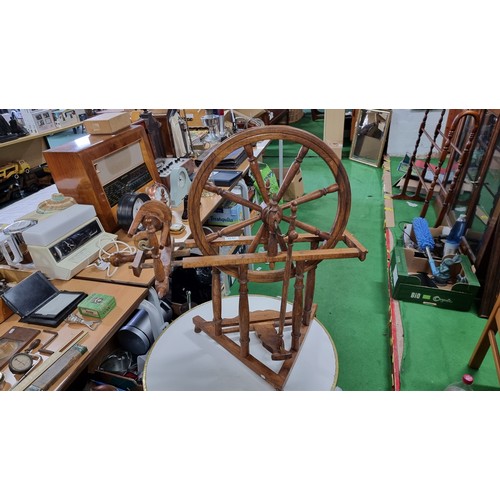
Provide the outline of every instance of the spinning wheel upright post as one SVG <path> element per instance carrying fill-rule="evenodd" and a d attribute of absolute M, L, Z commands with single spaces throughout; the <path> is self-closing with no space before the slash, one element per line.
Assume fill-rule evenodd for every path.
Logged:
<path fill-rule="evenodd" d="M 213 319 L 208 321 L 198 316 L 193 318 L 196 333 L 203 331 L 243 363 L 277 389 L 282 389 L 294 364 L 317 309 L 313 301 L 316 268 L 323 259 L 358 258 L 364 261 L 367 251 L 346 229 L 351 204 L 350 187 L 344 167 L 331 148 L 314 135 L 289 126 L 268 126 L 246 130 L 231 137 L 215 148 L 201 164 L 191 187 L 188 210 L 194 242 L 203 256 L 183 258 L 182 267 L 212 267 Z M 258 204 L 230 191 L 216 186 L 209 181 L 212 173 L 223 159 L 238 148 L 243 148 L 247 155 L 252 175 L 264 201 Z M 262 175 L 253 151 L 253 145 L 260 141 L 286 141 L 298 144 L 299 149 L 276 194 L 272 194 Z M 236 222 L 208 235 L 204 232 L 201 208 L 203 191 L 209 191 L 224 199 L 249 208 L 251 212 L 246 220 Z M 308 154 L 316 155 L 325 162 L 322 167 L 334 181 L 290 201 L 284 201 L 285 193 L 301 170 L 302 164 Z M 283 281 L 280 311 L 267 310 L 249 311 L 248 282 L 269 283 Z M 233 318 L 223 318 L 220 279 L 221 271 L 239 280 L 239 315 Z M 274 361 L 283 361 L 277 373 L 250 352 L 250 335 L 253 331 Z M 331 225 L 321 227 L 315 214 L 306 217 L 308 206 L 313 204 L 333 218 Z M 246 245 L 246 253 L 219 255 L 222 246 Z M 295 279 L 292 311 L 286 311 L 289 282 Z M 283 333 L 286 326 L 291 326 L 291 340 L 285 345 Z M 253 236 L 242 236 L 241 232 L 250 227 Z M 249 264 L 263 264 L 259 269 L 249 269 Z M 239 333 L 239 340 L 233 340 L 228 334 Z"/>

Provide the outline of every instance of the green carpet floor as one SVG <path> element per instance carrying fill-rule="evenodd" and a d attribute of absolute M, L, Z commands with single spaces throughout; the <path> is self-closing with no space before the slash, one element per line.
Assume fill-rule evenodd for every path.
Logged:
<path fill-rule="evenodd" d="M 349 177 L 352 195 L 352 206 L 347 229 L 369 250 L 365 262 L 354 259 L 340 259 L 324 261 L 318 266 L 315 295 L 315 301 L 318 305 L 317 318 L 329 332 L 336 347 L 338 358 L 338 386 L 344 390 L 391 390 L 391 368 L 388 329 L 388 303 L 383 200 L 380 170 L 343 159 L 343 163 Z M 324 187 L 331 183 L 324 161 L 312 153 L 308 153 L 302 168 L 305 192 Z M 326 200 L 322 199 L 314 208 L 309 216 L 316 226 L 333 222 L 333 216 Z M 313 121 L 308 114 L 293 126 L 309 131 L 322 139 L 323 133 L 323 120 Z M 250 283 L 249 290 L 253 293 L 275 296 L 281 296 L 281 283 L 269 284 Z M 278 163 L 278 145 L 271 144 L 264 154 L 264 161 L 274 168 Z M 298 147 L 284 143 L 284 167 L 291 165 Z M 231 293 L 239 292 L 236 284 Z M 288 295 L 290 301 L 292 295 L 293 285 Z"/>
<path fill-rule="evenodd" d="M 315 295 L 315 301 L 318 305 L 317 317 L 329 332 L 335 345 L 338 357 L 338 387 L 350 391 L 386 391 L 392 388 L 392 374 L 389 316 L 389 305 L 382 177 L 383 170 L 349 160 L 349 145 L 344 146 L 342 162 L 349 176 L 352 198 L 351 212 L 347 228 L 368 250 L 367 260 L 343 259 L 323 261 L 318 268 Z M 487 355 L 480 370 L 467 369 L 468 360 L 486 321 L 476 315 L 475 306 L 468 312 L 444 310 L 425 305 L 400 302 L 404 334 L 403 358 L 400 374 L 402 391 L 440 391 L 450 383 L 459 380 L 464 372 L 474 375 L 476 390 L 495 390 L 498 385 L 491 354 Z M 330 181 L 324 175 L 324 162 L 313 153 L 309 153 L 303 163 L 303 175 L 305 192 L 328 185 Z M 401 224 L 419 215 L 421 205 L 413 206 L 405 201 L 393 200 L 396 223 L 393 233 L 396 238 L 401 235 Z M 323 138 L 323 120 L 312 121 L 309 112 L 294 126 Z M 268 284 L 250 283 L 250 293 L 281 296 L 281 283 Z M 328 205 L 323 203 L 309 215 L 318 227 L 323 220 L 332 221 Z M 264 162 L 273 167 L 278 167 L 278 145 L 273 143 L 265 151 Z M 284 167 L 290 166 L 299 147 L 285 143 L 283 149 Z M 391 163 L 393 182 L 402 175 L 396 170 L 401 158 L 392 158 Z M 234 284 L 231 293 L 238 293 L 238 285 Z M 433 223 L 432 214 L 429 210 L 429 221 Z M 290 289 L 287 298 L 293 298 Z"/>

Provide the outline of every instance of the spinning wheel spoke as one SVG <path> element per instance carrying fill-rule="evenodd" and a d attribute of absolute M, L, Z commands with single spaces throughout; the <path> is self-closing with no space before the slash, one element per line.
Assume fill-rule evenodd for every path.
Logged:
<path fill-rule="evenodd" d="M 261 239 L 264 233 L 266 228 L 264 224 L 259 227 L 259 228 L 255 236 L 255 237 L 251 243 L 247 248 L 247 252 L 250 253 L 254 253 L 256 250 L 261 241 Z"/>
<path fill-rule="evenodd" d="M 270 204 L 270 200 L 267 188 L 259 168 L 258 162 L 254 156 L 253 151 L 251 144 L 247 144 L 244 148 L 246 152 L 249 159 L 250 164 L 250 168 L 259 189 L 263 199 L 266 204 Z"/>
<path fill-rule="evenodd" d="M 295 218 L 295 226 L 301 229 L 326 241 L 331 237 L 330 233 L 323 231 L 318 228 L 307 223 L 301 221 Z M 283 215 L 283 220 L 289 223 L 293 222 L 292 221 L 292 217 L 287 216 Z"/>
<path fill-rule="evenodd" d="M 248 200 L 245 198 L 236 194 L 231 191 L 222 189 L 222 188 L 210 183 L 207 183 L 204 188 L 207 191 L 217 194 L 222 197 L 226 199 L 242 205 L 247 207 L 255 211 L 261 212 L 262 210 L 261 206 Z"/>
<path fill-rule="evenodd" d="M 280 247 L 283 252 L 287 252 L 288 250 L 288 246 L 286 241 L 284 237 L 281 233 L 277 233 L 277 237 L 278 243 Z"/>
<path fill-rule="evenodd" d="M 282 184 L 275 198 L 276 202 L 277 201 L 281 200 L 284 194 L 290 185 L 295 176 L 299 170 L 302 162 L 304 158 L 309 150 L 308 146 L 302 146 L 299 151 L 295 159 L 288 170 L 286 174 Z"/>
<path fill-rule="evenodd" d="M 298 205 L 299 205 L 315 200 L 332 193 L 338 192 L 339 188 L 338 184 L 334 184 L 322 189 L 316 190 L 308 194 L 298 197 L 292 201 Z M 292 203 L 293 202 L 289 202 L 282 205 L 283 210 L 289 209 Z"/>

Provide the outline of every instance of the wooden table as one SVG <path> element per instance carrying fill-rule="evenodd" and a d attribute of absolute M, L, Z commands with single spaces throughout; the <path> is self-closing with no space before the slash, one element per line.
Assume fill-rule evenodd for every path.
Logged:
<path fill-rule="evenodd" d="M 116 269 L 114 276 L 108 277 L 105 271 L 101 271 L 94 267 L 90 267 L 83 270 L 75 277 L 68 281 L 53 281 L 56 287 L 63 290 L 76 290 L 88 293 L 97 292 L 115 296 L 117 303 L 116 308 L 106 317 L 101 325 L 94 331 L 87 330 L 89 334 L 82 343 L 89 349 L 81 359 L 51 385 L 50 390 L 59 390 L 67 388 L 80 372 L 98 356 L 103 347 L 107 344 L 114 334 L 137 307 L 141 300 L 147 296 L 148 288 L 154 283 L 154 274 L 153 269 L 143 269 L 139 277 L 134 276 L 128 265 L 124 265 Z M 202 218 L 204 222 L 209 216 L 224 200 L 218 195 L 202 198 Z M 4 333 L 12 326 L 32 327 L 42 330 L 42 326 L 19 323 L 19 315 L 13 315 L 0 325 L 0 333 Z M 67 325 L 63 323 L 57 328 L 60 338 L 64 336 L 66 331 L 86 330 L 79 325 Z M 13 376 L 6 366 L 3 370 L 6 376 L 6 383 L 3 390 L 8 390 L 21 376 Z M 182 242 L 191 237 L 189 224 L 183 221 L 187 229 L 181 234 L 175 236 L 175 242 Z M 262 141 L 254 150 L 255 158 L 260 157 L 268 145 L 268 141 Z M 173 209 L 173 221 L 180 221 L 184 207 L 180 206 Z M 244 175 L 249 169 L 249 163 L 247 159 L 236 169 Z M 125 231 L 119 230 L 118 235 L 119 240 L 131 243 L 131 239 L 127 235 Z M 15 204 L 26 203 L 26 210 L 20 211 L 26 213 L 35 210 L 36 206 L 29 209 L 29 198 Z M 232 189 L 232 185 L 223 189 Z M 56 188 L 51 187 L 50 192 Z"/>
<path fill-rule="evenodd" d="M 65 340 L 71 340 L 77 332 L 89 333 L 80 343 L 87 347 L 88 351 L 72 366 L 52 383 L 48 390 L 60 390 L 67 389 L 80 373 L 93 361 L 98 360 L 102 350 L 117 331 L 147 295 L 148 289 L 144 287 L 136 287 L 103 282 L 98 285 L 94 282 L 87 280 L 74 279 L 67 281 L 56 280 L 52 282 L 59 290 L 82 291 L 88 294 L 95 292 L 114 296 L 116 300 L 116 307 L 103 319 L 101 324 L 93 331 L 83 325 L 69 325 L 64 322 L 57 328 L 49 328 L 39 325 L 34 325 L 20 322 L 17 313 L 0 324 L 0 333 L 4 335 L 12 326 L 19 326 L 37 329 L 42 332 L 37 336 L 42 339 L 42 345 L 48 336 L 42 331 L 46 329 L 58 333 L 58 337 L 47 347 L 53 350 L 53 346 L 62 349 Z M 8 391 L 22 376 L 12 374 L 7 365 L 2 370 L 5 376 L 5 384 L 2 390 Z M 41 355 L 43 360 L 49 360 L 49 355 Z M 37 348 L 32 352 L 37 355 Z"/>

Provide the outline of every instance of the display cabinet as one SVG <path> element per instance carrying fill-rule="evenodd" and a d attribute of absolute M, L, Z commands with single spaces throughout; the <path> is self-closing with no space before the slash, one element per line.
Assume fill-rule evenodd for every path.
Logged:
<path fill-rule="evenodd" d="M 499 225 L 500 213 L 500 110 L 481 110 L 481 118 L 479 130 L 467 165 L 457 182 L 457 186 L 450 204 L 450 210 L 448 216 L 451 224 L 462 214 L 466 215 L 468 229 L 462 243 L 463 250 L 473 262 L 476 269 L 476 274 L 482 285 L 482 297 L 478 313 L 485 318 L 490 313 L 500 289 L 500 229 Z M 467 134 L 467 123 L 462 132 L 464 138 Z"/>

